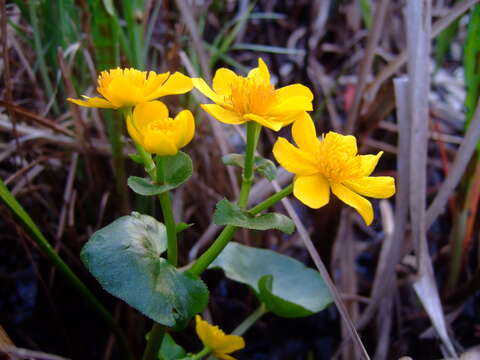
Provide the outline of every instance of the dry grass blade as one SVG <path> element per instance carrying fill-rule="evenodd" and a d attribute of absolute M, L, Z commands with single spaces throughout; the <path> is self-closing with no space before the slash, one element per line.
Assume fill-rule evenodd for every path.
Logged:
<path fill-rule="evenodd" d="M 447 177 L 441 186 L 436 196 L 426 212 L 426 225 L 428 229 L 442 212 L 443 212 L 447 203 L 448 199 L 458 184 L 467 166 L 469 161 L 473 154 L 480 138 L 480 103 L 479 103 L 473 117 L 467 132 L 457 152 L 455 159 Z"/>
<path fill-rule="evenodd" d="M 407 62 L 408 58 L 407 51 L 404 50 L 393 60 L 386 65 L 369 86 L 364 96 L 367 102 L 371 102 L 375 97 L 382 84 L 389 78 L 391 77 Z M 480 1 L 480 0 L 466 0 L 458 2 L 443 18 L 438 20 L 433 24 L 431 34 L 431 40 L 438 35 L 459 17 L 468 10 Z"/>
<path fill-rule="evenodd" d="M 366 84 L 367 78 L 371 70 L 376 52 L 378 42 L 379 42 L 383 29 L 385 16 L 391 0 L 382 0 L 376 9 L 374 17 L 374 23 L 372 28 L 368 35 L 365 54 L 360 65 L 360 71 L 355 91 L 355 94 L 352 106 L 349 112 L 346 127 L 346 133 L 349 134 L 354 131 L 356 119 L 357 119 L 361 103 L 364 88 Z"/>
<path fill-rule="evenodd" d="M 1 325 L 0 326 L 0 351 L 4 348 L 14 346 L 13 342 L 11 340 L 8 335 L 5 331 Z"/>
<path fill-rule="evenodd" d="M 6 347 L 0 348 L 0 354 L 4 354 L 14 359 L 24 359 L 47 360 L 68 360 L 70 359 L 55 355 L 42 352 L 34 351 L 26 349 L 14 347 L 13 346 Z"/>
<path fill-rule="evenodd" d="M 418 277 L 413 285 L 416 292 L 431 320 L 440 338 L 446 347 L 450 356 L 457 356 L 447 332 L 445 320 L 434 275 L 426 237 L 426 197 L 428 122 L 429 113 L 428 104 L 428 96 L 430 85 L 430 74 L 429 69 L 431 40 L 431 0 L 423 0 L 421 1 L 408 1 L 406 8 L 406 16 L 409 86 L 409 96 L 411 125 L 410 130 L 410 213 L 412 233 L 417 257 Z"/>
<path fill-rule="evenodd" d="M 343 302 L 340 294 L 337 290 L 330 276 L 305 227 L 293 208 L 288 198 L 282 199 L 282 203 L 290 217 L 291 217 L 295 224 L 298 232 L 308 252 L 329 289 L 339 312 L 342 318 L 347 325 L 351 336 L 357 345 L 363 357 L 368 360 L 370 358 L 353 323 Z M 272 185 L 277 192 L 280 191 L 280 186 L 276 181 L 272 181 Z"/>

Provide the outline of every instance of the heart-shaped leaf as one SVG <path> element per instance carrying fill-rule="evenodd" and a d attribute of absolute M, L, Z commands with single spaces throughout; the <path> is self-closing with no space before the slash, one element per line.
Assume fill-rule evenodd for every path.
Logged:
<path fill-rule="evenodd" d="M 163 167 L 163 174 L 161 174 L 161 178 L 165 180 L 161 184 L 153 182 L 151 179 L 132 176 L 128 177 L 128 186 L 135 192 L 141 195 L 148 196 L 158 195 L 165 192 L 175 189 L 187 181 L 191 176 L 193 172 L 193 166 L 191 158 L 185 153 L 179 151 L 176 155 L 162 157 Z"/>
<path fill-rule="evenodd" d="M 279 316 L 286 317 L 300 317 L 307 316 L 322 310 L 332 303 L 332 298 L 320 274 L 316 271 L 307 267 L 297 260 L 270 250 L 254 248 L 233 242 L 228 244 L 209 268 L 222 268 L 227 278 L 250 286 L 255 292 L 260 301 L 264 303 L 268 309 Z"/>
<path fill-rule="evenodd" d="M 266 178 L 267 180 L 272 181 L 276 178 L 277 174 L 277 168 L 274 163 L 270 160 L 259 156 L 254 156 L 254 170 L 258 172 L 262 176 Z M 222 157 L 222 160 L 225 165 L 237 166 L 243 169 L 245 160 L 245 155 L 241 154 L 231 153 L 232 154 L 227 154 Z"/>
<path fill-rule="evenodd" d="M 225 199 L 223 199 L 217 203 L 213 221 L 218 225 L 232 225 L 245 228 L 257 230 L 263 230 L 276 229 L 291 235 L 295 230 L 295 225 L 291 219 L 284 215 L 276 213 L 270 213 L 254 216 L 245 211 L 241 210 L 237 205 L 232 203 Z"/>
<path fill-rule="evenodd" d="M 81 257 L 87 268 L 100 283 L 106 291 L 120 298 L 156 322 L 169 326 L 183 326 L 194 315 L 202 310 L 208 303 L 208 289 L 202 281 L 190 274 L 179 271 L 160 256 L 165 251 L 167 246 L 165 226 L 150 216 L 133 213 L 129 216 L 124 216 L 94 233 L 82 250 Z"/>

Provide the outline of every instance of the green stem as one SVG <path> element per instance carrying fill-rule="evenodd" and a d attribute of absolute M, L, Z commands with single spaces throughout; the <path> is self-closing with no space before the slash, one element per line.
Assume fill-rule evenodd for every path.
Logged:
<path fill-rule="evenodd" d="M 264 304 L 262 303 L 257 309 L 246 318 L 235 328 L 231 334 L 233 335 L 237 335 L 241 336 L 257 321 L 265 314 L 269 311 L 268 310 Z"/>
<path fill-rule="evenodd" d="M 143 354 L 142 360 L 156 360 L 158 357 L 158 353 L 161 347 L 166 328 L 162 325 L 158 323 L 154 323 L 153 327 L 149 334 L 147 345 Z"/>
<path fill-rule="evenodd" d="M 251 215 L 256 215 L 272 206 L 279 201 L 293 192 L 293 184 L 290 184 L 276 193 L 271 196 L 248 211 Z"/>
<path fill-rule="evenodd" d="M 203 272 L 215 259 L 226 246 L 238 229 L 238 227 L 231 225 L 227 225 L 218 236 L 214 242 L 195 262 L 192 266 L 189 271 L 196 276 L 200 276 Z M 268 208 L 293 192 L 293 185 L 291 184 L 268 198 L 250 210 L 249 211 L 250 215 L 255 215 Z"/>
<path fill-rule="evenodd" d="M 190 356 L 186 357 L 188 358 L 179 359 L 182 360 L 199 360 L 201 359 L 210 353 L 211 351 L 209 348 L 205 347 L 198 353 Z"/>
<path fill-rule="evenodd" d="M 245 159 L 244 167 L 242 177 L 242 182 L 238 204 L 240 208 L 245 209 L 247 205 L 248 201 L 248 196 L 253 182 L 254 176 L 254 168 L 253 170 L 255 152 L 261 129 L 261 125 L 253 121 L 249 121 L 247 124 L 247 139 Z"/>

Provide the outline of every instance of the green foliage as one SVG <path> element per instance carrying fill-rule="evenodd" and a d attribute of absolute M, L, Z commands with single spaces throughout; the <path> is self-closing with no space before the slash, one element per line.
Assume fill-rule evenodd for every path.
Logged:
<path fill-rule="evenodd" d="M 368 0 L 359 0 L 359 3 L 363 20 L 364 21 L 367 28 L 368 29 L 370 29 L 372 24 L 372 17 L 370 1 Z"/>
<path fill-rule="evenodd" d="M 435 51 L 436 69 L 441 68 L 445 60 L 447 54 L 453 41 L 457 35 L 459 26 L 460 18 L 453 22 L 444 30 L 439 34 L 436 40 L 435 45 Z"/>
<path fill-rule="evenodd" d="M 223 199 L 217 203 L 213 222 L 218 225 L 231 225 L 244 228 L 256 230 L 263 230 L 276 229 L 288 234 L 292 234 L 295 230 L 295 225 L 291 219 L 284 215 L 276 213 L 268 213 L 256 216 L 251 215 L 247 211 L 243 211 L 238 205 L 232 203 L 225 199 Z"/>
<path fill-rule="evenodd" d="M 129 216 L 124 216 L 94 233 L 82 250 L 81 257 L 86 266 L 93 275 L 108 292 L 120 298 L 147 316 L 159 323 L 170 327 L 174 326 L 179 327 L 185 326 L 192 316 L 201 311 L 208 304 L 208 290 L 202 281 L 190 274 L 181 272 L 168 263 L 166 259 L 160 257 L 167 247 L 167 238 L 165 226 L 150 216 L 133 213 Z"/>
<path fill-rule="evenodd" d="M 173 338 L 169 334 L 165 334 L 161 346 L 158 356 L 158 360 L 176 360 L 185 357 L 187 354 L 185 350 L 175 342 Z"/>
<path fill-rule="evenodd" d="M 270 160 L 259 156 L 254 156 L 254 171 L 256 171 L 262 176 L 266 178 L 267 180 L 272 181 L 276 178 L 277 174 L 277 168 L 274 163 Z M 227 154 L 222 157 L 222 160 L 225 165 L 237 166 L 243 169 L 245 161 L 245 155 L 241 154 L 231 153 L 232 154 Z"/>
<path fill-rule="evenodd" d="M 158 177 L 159 179 L 163 179 L 162 184 L 155 183 L 151 179 L 132 176 L 128 177 L 128 185 L 135 193 L 146 196 L 158 195 L 174 189 L 186 182 L 191 176 L 193 172 L 193 164 L 191 158 L 185 153 L 179 152 L 175 155 L 162 157 L 161 162 L 157 161 Z"/>
<path fill-rule="evenodd" d="M 472 11 L 470 17 L 464 50 L 464 73 L 467 92 L 465 103 L 466 111 L 467 127 L 471 119 L 475 110 L 479 96 L 480 88 L 480 39 L 480 5 L 476 5 Z"/>
<path fill-rule="evenodd" d="M 220 268 L 224 271 L 227 278 L 248 285 L 254 290 L 259 300 L 265 304 L 268 310 L 282 317 L 299 317 L 311 315 L 324 309 L 332 302 L 331 296 L 321 276 L 318 272 L 287 256 L 268 250 L 254 248 L 235 243 L 229 243 L 216 260 L 208 268 Z"/>

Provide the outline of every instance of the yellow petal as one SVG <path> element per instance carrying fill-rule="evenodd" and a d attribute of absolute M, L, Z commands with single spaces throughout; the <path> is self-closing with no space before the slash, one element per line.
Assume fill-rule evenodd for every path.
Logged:
<path fill-rule="evenodd" d="M 133 119 L 131 115 L 129 116 L 128 117 L 126 122 L 127 126 L 127 130 L 132 139 L 138 144 L 142 144 L 143 142 L 143 136 L 142 136 L 140 131 L 137 129 L 133 123 Z"/>
<path fill-rule="evenodd" d="M 154 71 L 150 71 L 146 80 L 145 85 L 143 92 L 145 96 L 146 96 L 150 95 L 158 90 L 165 82 L 170 76 L 169 72 L 158 74 L 157 75 Z"/>
<path fill-rule="evenodd" d="M 304 97 L 307 101 L 312 102 L 314 97 L 312 91 L 307 87 L 303 85 L 299 84 L 293 84 L 277 89 L 276 92 L 277 99 L 281 102 L 290 98 L 295 97 Z"/>
<path fill-rule="evenodd" d="M 195 129 L 195 123 L 194 118 L 192 114 L 189 110 L 183 110 L 175 117 L 174 121 L 175 127 L 174 131 L 176 136 L 176 145 L 178 149 L 179 149 L 187 145 L 192 139 L 194 135 Z"/>
<path fill-rule="evenodd" d="M 213 104 L 202 104 L 201 107 L 208 113 L 216 119 L 223 123 L 230 124 L 241 124 L 247 121 L 241 117 L 238 113 L 231 111 L 219 105 Z"/>
<path fill-rule="evenodd" d="M 108 88 L 109 89 L 102 94 L 106 99 L 118 107 L 131 106 L 147 101 L 140 88 L 132 85 L 130 80 L 125 77 L 116 77 L 109 83 Z"/>
<path fill-rule="evenodd" d="M 301 116 L 295 121 L 292 127 L 292 135 L 294 140 L 300 149 L 314 154 L 318 152 L 319 146 L 319 141 L 317 137 L 314 123 L 309 114 L 303 112 Z"/>
<path fill-rule="evenodd" d="M 222 353 L 230 353 L 236 351 L 245 347 L 245 343 L 243 338 L 241 336 L 235 335 L 223 335 L 220 340 L 215 347 L 215 352 Z"/>
<path fill-rule="evenodd" d="M 214 356 L 223 360 L 237 360 L 237 359 L 227 354 L 220 353 L 214 352 L 213 351 Z"/>
<path fill-rule="evenodd" d="M 268 114 L 274 115 L 278 115 L 290 112 L 310 111 L 314 110 L 311 102 L 308 98 L 301 96 L 296 96 L 294 97 L 290 97 L 269 108 Z"/>
<path fill-rule="evenodd" d="M 270 76 L 268 68 L 262 58 L 258 58 L 258 67 L 251 70 L 248 74 L 248 78 L 253 78 L 257 77 L 265 83 L 270 84 Z"/>
<path fill-rule="evenodd" d="M 383 153 L 383 151 L 379 151 L 376 155 L 360 155 L 361 161 L 361 175 L 366 177 L 370 175 L 374 170 L 377 165 L 378 162 Z"/>
<path fill-rule="evenodd" d="M 67 98 L 67 100 L 73 103 L 81 106 L 99 108 L 117 108 L 116 106 L 104 99 L 97 97 L 93 97 L 93 98 L 85 96 L 82 96 L 86 99 L 84 100 L 69 98 Z"/>
<path fill-rule="evenodd" d="M 340 150 L 344 153 L 350 156 L 355 156 L 357 153 L 357 147 L 356 138 L 350 134 L 346 136 L 332 131 L 329 131 L 324 137 L 323 141 L 325 141 L 325 145 L 335 147 Z"/>
<path fill-rule="evenodd" d="M 218 104 L 222 104 L 223 102 L 223 96 L 219 95 L 212 90 L 202 78 L 192 78 L 192 80 L 194 87 L 211 100 Z"/>
<path fill-rule="evenodd" d="M 362 217 L 367 225 L 369 225 L 372 223 L 374 215 L 372 205 L 368 200 L 349 189 L 345 186 L 339 183 L 331 183 L 331 188 L 333 193 L 342 201 L 348 205 L 356 209 Z"/>
<path fill-rule="evenodd" d="M 303 176 L 298 176 L 294 179 L 294 183 L 293 193 L 295 197 L 307 206 L 311 208 L 317 209 L 322 207 L 329 202 L 330 191 L 329 184 L 327 180 L 323 175 L 319 174 L 313 174 L 315 175 Z"/>
<path fill-rule="evenodd" d="M 152 100 L 156 98 L 168 95 L 179 94 L 183 94 L 192 90 L 193 86 L 192 79 L 179 72 L 176 72 L 170 76 L 163 84 L 159 89 L 148 96 L 147 100 Z"/>
<path fill-rule="evenodd" d="M 279 137 L 273 148 L 273 154 L 277 161 L 283 167 L 288 171 L 300 175 L 311 175 L 319 172 L 318 170 L 315 159 L 312 154 L 306 152 L 297 148 L 287 141 L 285 138 Z"/>
<path fill-rule="evenodd" d="M 258 115 L 254 114 L 246 114 L 242 117 L 245 119 L 251 120 L 256 122 L 275 131 L 278 131 L 284 126 L 282 122 L 273 121 L 268 119 L 263 116 Z"/>
<path fill-rule="evenodd" d="M 158 119 L 163 119 L 168 118 L 168 108 L 163 102 L 159 101 L 151 101 L 149 102 L 141 103 L 135 106 L 133 113 L 133 123 L 135 127 L 139 130 L 145 127 L 148 123 Z"/>
<path fill-rule="evenodd" d="M 364 177 L 359 179 L 344 181 L 343 184 L 353 191 L 361 195 L 374 198 L 386 198 L 390 197 L 395 194 L 395 182 L 393 177 L 387 176 L 381 176 L 377 177 Z"/>
<path fill-rule="evenodd" d="M 147 152 L 161 156 L 174 155 L 178 152 L 178 149 L 174 143 L 172 137 L 167 136 L 165 133 L 158 131 L 144 133 L 143 142 L 143 146 Z"/>
<path fill-rule="evenodd" d="M 231 95 L 231 87 L 233 83 L 237 81 L 238 76 L 232 71 L 226 68 L 221 68 L 217 70 L 213 79 L 213 89 L 216 93 L 227 96 Z"/>

